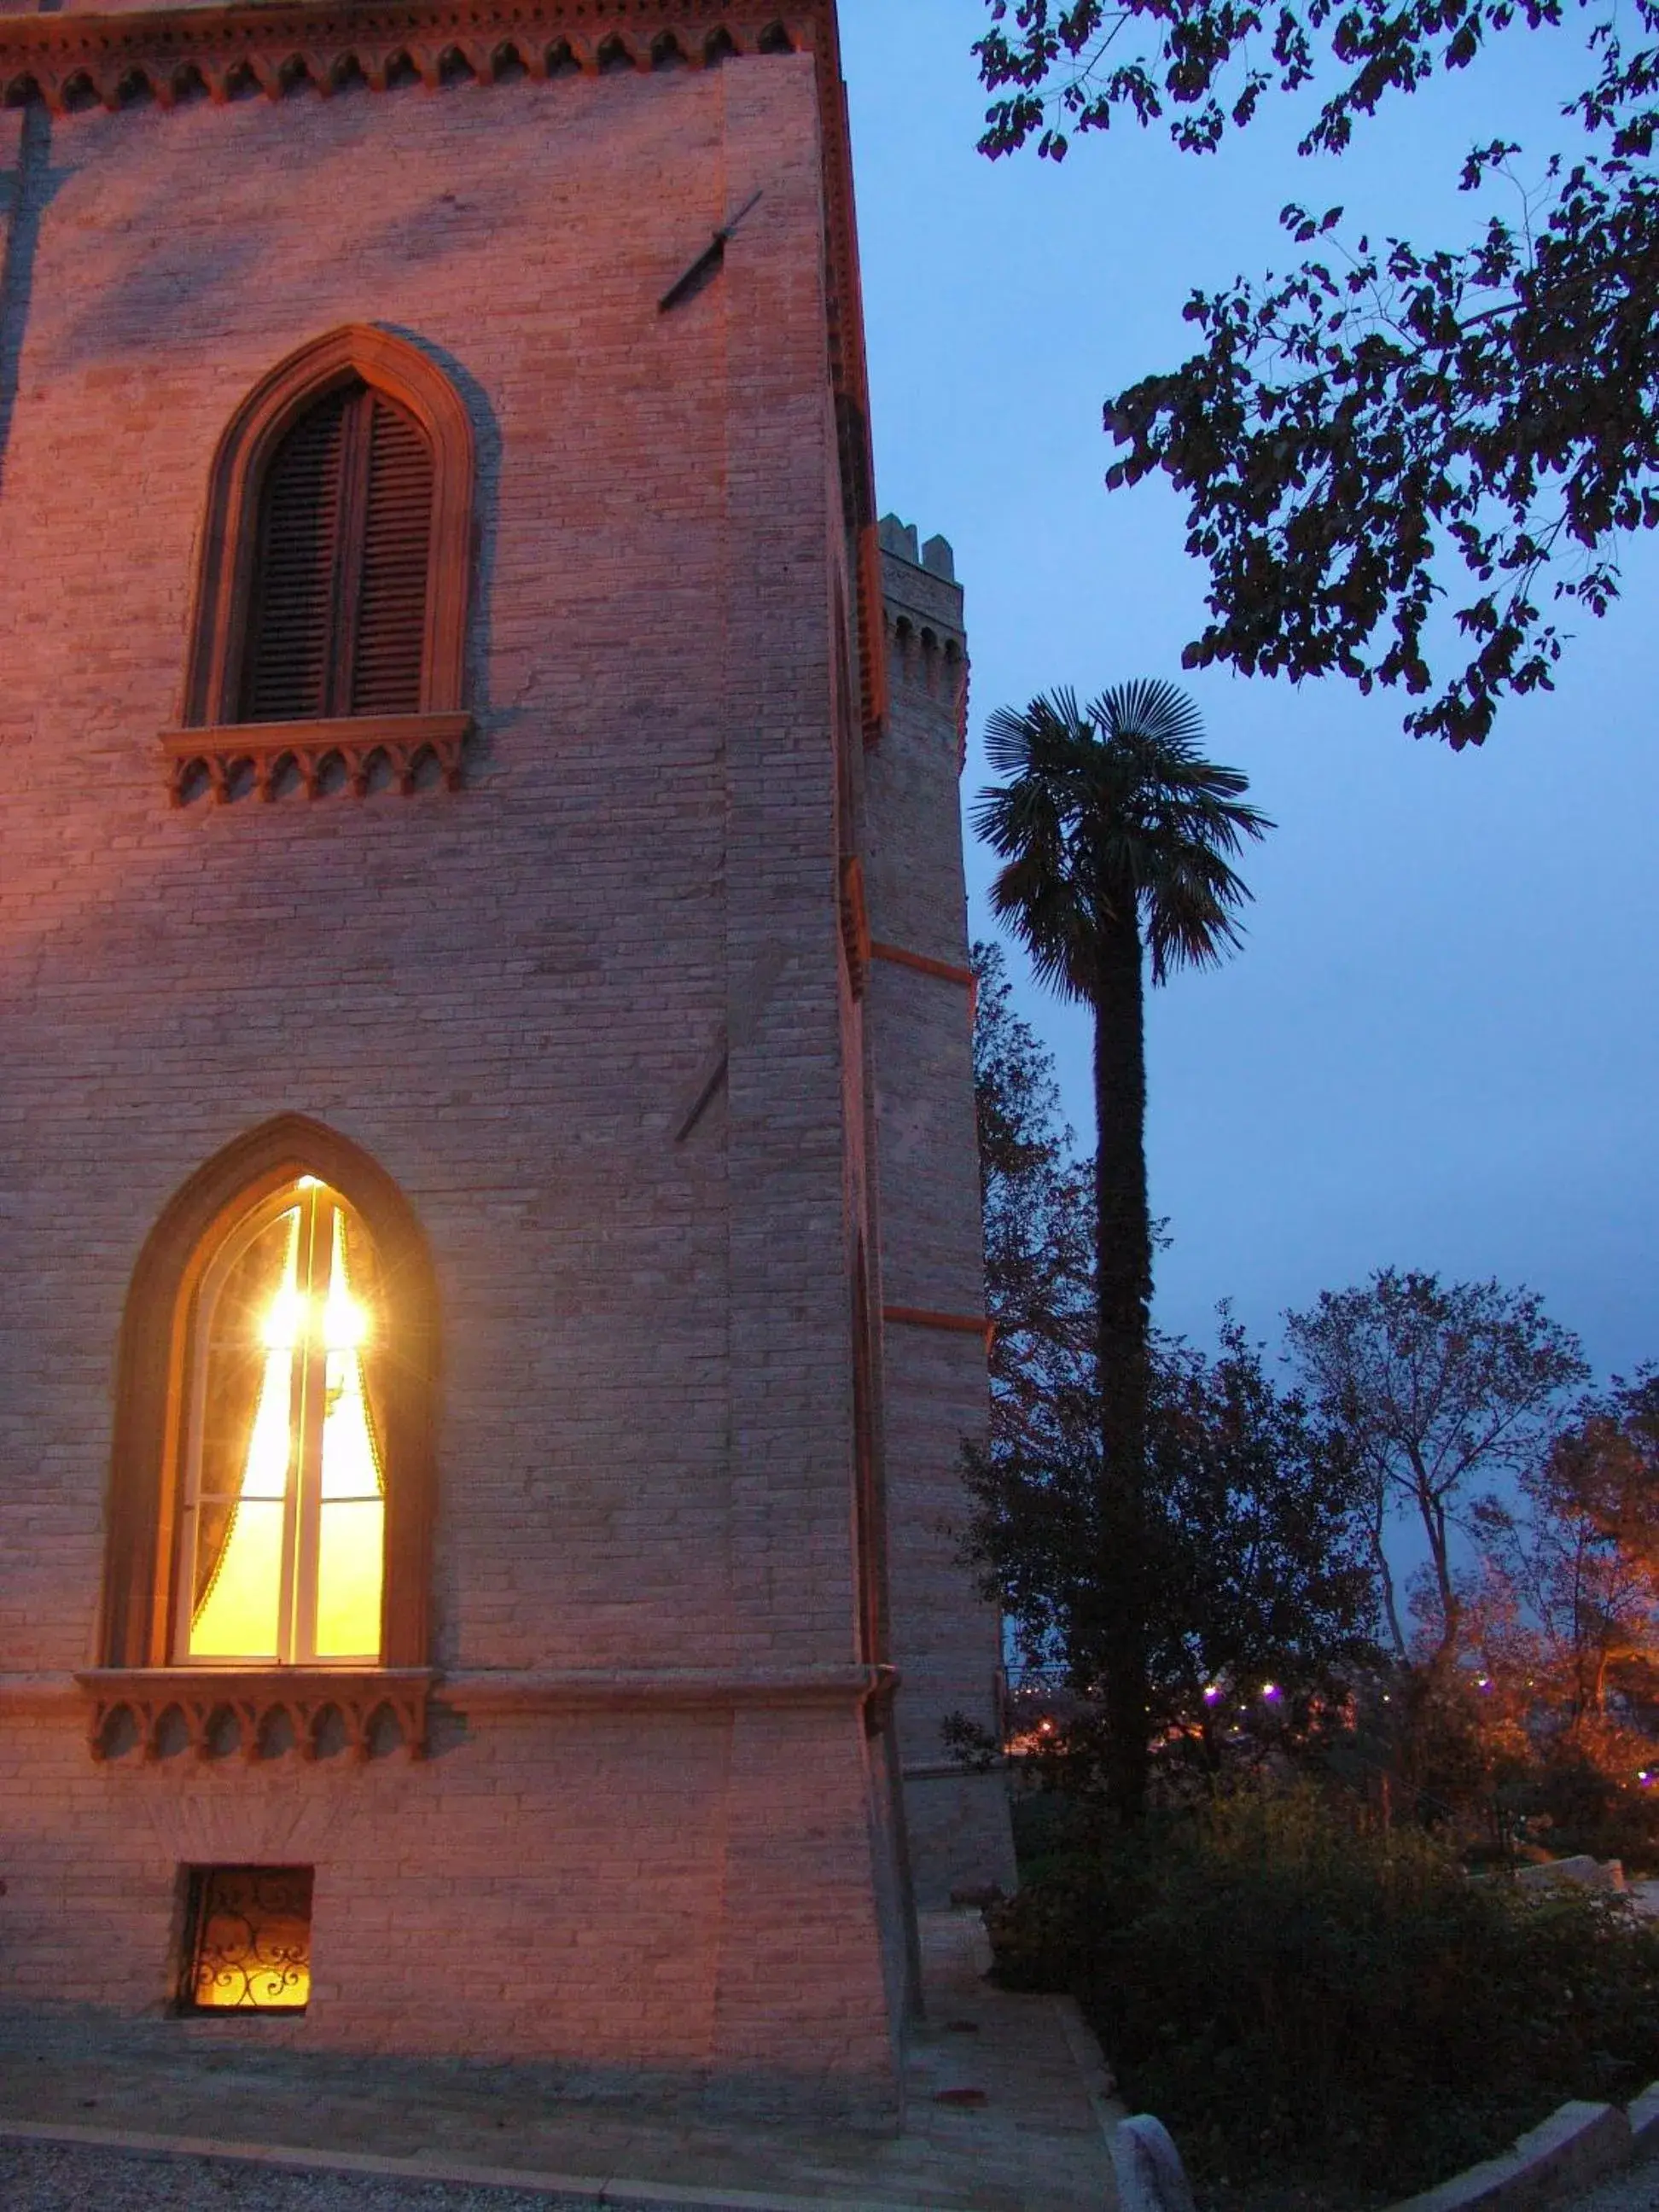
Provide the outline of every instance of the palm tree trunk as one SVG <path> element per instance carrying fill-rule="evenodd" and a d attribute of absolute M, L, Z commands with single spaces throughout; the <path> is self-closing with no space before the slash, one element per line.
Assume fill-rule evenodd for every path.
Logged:
<path fill-rule="evenodd" d="M 1102 1454 L 1096 1577 L 1099 1616 L 1091 1639 L 1099 1651 L 1105 1696 L 1108 1781 L 1123 1817 L 1135 1821 L 1144 1810 L 1149 1768 L 1146 1480 L 1151 1239 L 1145 1152 L 1146 1086 L 1143 962 L 1137 902 L 1132 889 L 1110 901 L 1117 919 L 1103 926 L 1095 1001 L 1094 1078 L 1097 1118 L 1097 1382 Z"/>

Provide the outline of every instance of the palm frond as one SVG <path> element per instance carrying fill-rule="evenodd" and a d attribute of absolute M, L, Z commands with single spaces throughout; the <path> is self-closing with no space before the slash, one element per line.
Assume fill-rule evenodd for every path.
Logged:
<path fill-rule="evenodd" d="M 1040 979 L 1071 996 L 1091 996 L 1102 926 L 1133 907 L 1158 984 L 1176 967 L 1214 965 L 1242 941 L 1237 911 L 1252 896 L 1229 861 L 1274 825 L 1245 799 L 1247 776 L 1202 755 L 1203 723 L 1194 702 L 1176 685 L 1159 679 L 1139 679 L 1105 690 L 1085 710 L 1069 688 L 1039 696 L 1023 711 L 1003 708 L 990 716 L 985 737 L 988 760 L 1006 781 L 981 793 L 973 813 L 975 830 L 1007 863 L 993 884 L 993 906 L 1025 942 Z"/>
<path fill-rule="evenodd" d="M 1100 726 L 1108 743 L 1132 738 L 1173 755 L 1186 752 L 1196 758 L 1196 749 L 1203 736 L 1202 719 L 1194 702 L 1176 685 L 1164 679 L 1142 678 L 1106 690 L 1089 709 L 1091 719 Z"/>
<path fill-rule="evenodd" d="M 1051 694 L 1039 695 L 1023 713 L 1006 708 L 994 711 L 986 725 L 985 744 L 989 764 L 1000 775 L 1021 775 L 1091 733 L 1073 690 L 1065 687 Z"/>

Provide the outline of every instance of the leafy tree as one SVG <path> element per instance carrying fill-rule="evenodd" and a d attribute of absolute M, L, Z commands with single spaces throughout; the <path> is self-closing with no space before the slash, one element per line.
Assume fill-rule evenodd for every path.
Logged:
<path fill-rule="evenodd" d="M 1646 1579 L 1659 1599 L 1659 1369 L 1650 1365 L 1639 1370 L 1633 1382 L 1617 1378 L 1605 1394 L 1588 1400 L 1557 1441 L 1549 1471 L 1554 1492 L 1572 1510 L 1581 1512 Z"/>
<path fill-rule="evenodd" d="M 1320 1425 L 1299 1393 L 1279 1391 L 1238 1323 L 1224 1316 L 1221 1350 L 1213 1358 L 1179 1341 L 1153 1339 L 1145 1511 L 1147 1673 L 1143 1736 L 1186 1744 L 1212 1773 L 1230 1758 L 1306 1728 L 1313 1705 L 1340 1699 L 1346 1671 L 1374 1662 L 1375 1593 L 1364 1523 L 1363 1478 L 1341 1438 Z M 1080 1708 L 1057 1748 L 1070 1785 L 1086 1790 L 1099 1768 L 1115 1796 L 1118 1793 L 1110 1729 L 1090 1717 L 1110 1655 L 1103 1644 L 1098 1584 L 1103 1533 L 1111 1524 L 1097 1403 L 1085 1379 L 1073 1379 L 1052 1395 L 1040 1430 L 1026 1423 L 994 1429 L 990 1449 L 968 1454 L 968 1480 L 975 1503 L 968 1545 L 988 1591 L 1004 1604 L 1021 1657 L 1031 1667 L 1062 1670 Z"/>
<path fill-rule="evenodd" d="M 1375 1663 L 1376 1589 L 1367 1540 L 1364 1474 L 1346 1437 L 1320 1422 L 1300 1391 L 1279 1389 L 1264 1367 L 1261 1351 L 1224 1307 L 1219 1354 L 1212 1359 L 1184 1344 L 1159 1342 L 1154 1364 L 1151 1421 L 1154 1595 L 1149 1620 L 1154 1703 L 1162 1723 L 1200 1743 L 1207 1767 L 1219 1765 L 1228 1740 L 1273 1735 L 1276 1723 L 1306 1725 L 1310 1703 L 1339 1700 L 1346 1674 Z"/>
<path fill-rule="evenodd" d="M 1621 1663 L 1644 1662 L 1659 1644 L 1656 1595 L 1648 1576 L 1563 1479 L 1560 1462 L 1553 1452 L 1543 1465 L 1522 1471 L 1511 1494 L 1478 1501 L 1470 1518 L 1480 1560 L 1463 1599 L 1468 1643 L 1481 1662 L 1480 1687 L 1519 1716 L 1530 1719 L 1547 1711 L 1565 1735 L 1580 1735 L 1588 1723 L 1606 1717 L 1610 1680 Z"/>
<path fill-rule="evenodd" d="M 1624 1705 L 1651 1717 L 1659 1685 L 1659 1371 L 1650 1369 L 1581 1402 L 1541 1464 L 1522 1474 L 1514 1498 L 1486 1501 L 1475 1516 L 1482 1570 L 1478 1603 L 1482 1656 L 1491 1677 L 1518 1702 L 1522 1681 L 1534 1707 L 1550 1702 L 1568 1734 L 1581 1738 L 1590 1723 L 1604 1728 L 1615 1685 Z"/>
<path fill-rule="evenodd" d="M 994 1428 L 999 1437 L 1032 1443 L 1051 1433 L 1056 1401 L 1091 1378 L 1096 1329 L 1092 1170 L 1074 1157 L 1074 1133 L 1062 1123 L 1051 1056 L 1014 1008 L 1002 953 L 995 945 L 979 941 L 969 955 L 978 986 L 974 1034 L 974 1057 L 988 1312 L 994 1324 L 991 1374 Z"/>
<path fill-rule="evenodd" d="M 1068 1615 L 1060 1590 L 1080 1558 L 1077 1503 L 1087 1492 L 1098 1453 L 1098 1424 L 1092 1401 L 1097 1324 L 1094 1274 L 1094 1192 L 1091 1166 L 1074 1158 L 1074 1133 L 1062 1121 L 1052 1056 L 1015 1009 L 1001 951 L 981 941 L 969 954 L 977 981 L 974 1057 L 988 1315 L 992 1320 L 991 1422 L 986 1446 L 967 1448 L 968 1480 L 975 1502 L 967 1551 L 985 1577 L 986 1594 L 1001 1601 L 1025 1663 L 1045 1670 L 1066 1662 Z M 974 1757 L 995 1757 L 1000 1745 L 953 1723 L 950 1740 Z M 1090 1662 L 1080 1657 L 1078 1675 L 1087 1677 Z"/>
<path fill-rule="evenodd" d="M 1462 745 L 1485 740 L 1503 696 L 1549 687 L 1563 641 L 1546 595 L 1600 616 L 1619 592 L 1619 535 L 1659 524 L 1659 183 L 1651 163 L 1659 113 L 1659 0 L 1638 0 L 1622 18 L 1611 4 L 1585 6 L 1585 74 L 1562 111 L 1574 148 L 1550 155 L 1514 222 L 1492 214 L 1467 246 L 1342 238 L 1342 211 L 1283 210 L 1291 239 L 1314 252 L 1288 275 L 1192 295 L 1186 311 L 1203 348 L 1175 370 L 1146 377 L 1108 401 L 1106 425 L 1123 452 L 1107 480 L 1122 486 L 1161 471 L 1188 501 L 1188 550 L 1208 563 L 1211 621 L 1185 659 L 1301 678 L 1334 672 L 1435 697 L 1407 715 L 1406 727 Z M 1145 125 L 1165 118 L 1178 146 L 1203 153 L 1250 122 L 1269 94 L 1328 87 L 1300 151 L 1335 155 L 1388 98 L 1469 64 L 1506 31 L 1563 23 L 1565 0 L 1286 0 L 1269 14 L 1247 0 L 990 0 L 991 27 L 975 48 L 993 102 L 981 148 L 1000 156 L 1035 140 L 1049 159 L 1126 112 Z M 1424 634 L 1453 555 L 1469 577 L 1455 615 L 1467 663 L 1445 679 L 1431 670 Z M 1460 181 L 1474 193 L 1523 150 L 1502 140 L 1468 150 Z"/>
<path fill-rule="evenodd" d="M 1434 1672 L 1444 1672 L 1458 1644 L 1464 1604 L 1451 1556 L 1451 1533 L 1473 1510 L 1477 1480 L 1523 1473 L 1541 1462 L 1559 1422 L 1562 1395 L 1584 1382 L 1589 1374 L 1575 1335 L 1548 1319 L 1536 1294 L 1487 1282 L 1442 1284 L 1436 1274 L 1386 1268 L 1363 1286 L 1322 1294 L 1315 1308 L 1286 1316 L 1287 1340 L 1322 1418 L 1345 1437 L 1369 1480 L 1370 1540 L 1390 1633 L 1400 1657 L 1407 1652 L 1384 1542 L 1388 1511 L 1396 1501 L 1417 1516 L 1430 1549 L 1435 1622 Z"/>
<path fill-rule="evenodd" d="M 1476 1501 L 1468 1519 L 1476 1558 L 1459 1579 L 1466 1664 L 1431 1683 L 1425 1670 L 1401 1670 L 1407 1737 L 1396 1745 L 1399 1776 L 1438 1765 L 1426 1785 L 1442 1798 L 1496 1819 L 1500 1836 L 1517 1821 L 1531 1840 L 1546 1829 L 1556 1847 L 1617 1855 L 1650 1867 L 1659 1847 L 1659 1804 L 1650 1785 L 1659 1755 L 1659 1581 L 1656 1581 L 1654 1483 L 1659 1395 L 1651 1371 L 1577 1403 L 1546 1453 L 1520 1470 L 1503 1494 Z M 1444 1755 L 1462 1726 L 1464 1773 L 1448 1781 Z M 1439 1759 L 1425 1736 L 1425 1723 L 1439 1723 Z"/>
<path fill-rule="evenodd" d="M 1173 685 L 1146 681 L 1109 690 L 1085 712 L 1070 690 L 1036 698 L 1024 712 L 1000 709 L 987 726 L 988 758 L 1006 782 L 980 795 L 975 826 L 1005 862 L 992 888 L 993 908 L 1024 939 L 1040 981 L 1090 1006 L 1094 1015 L 1096 1370 L 1091 1395 L 1100 1455 L 1090 1572 L 1077 1601 L 1082 1644 L 1100 1656 L 1113 1787 L 1126 1815 L 1135 1818 L 1144 1801 L 1148 1756 L 1146 1458 L 1152 1243 L 1145 1154 L 1144 968 L 1161 984 L 1176 966 L 1213 963 L 1237 940 L 1236 911 L 1249 894 L 1229 860 L 1272 825 L 1243 799 L 1247 779 L 1201 757 L 1197 709 Z"/>

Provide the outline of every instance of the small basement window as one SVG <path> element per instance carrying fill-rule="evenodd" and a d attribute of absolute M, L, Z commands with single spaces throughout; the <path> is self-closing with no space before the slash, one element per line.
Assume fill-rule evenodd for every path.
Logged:
<path fill-rule="evenodd" d="M 186 1960 L 181 1995 L 183 2008 L 189 2012 L 295 2013 L 306 2009 L 311 1984 L 311 1929 L 313 1871 L 310 1867 L 236 1867 L 198 1868 L 191 1870 Z"/>

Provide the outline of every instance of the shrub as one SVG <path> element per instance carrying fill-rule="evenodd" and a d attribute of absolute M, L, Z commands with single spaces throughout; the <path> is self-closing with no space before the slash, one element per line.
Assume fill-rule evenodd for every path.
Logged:
<path fill-rule="evenodd" d="M 1565 1747 L 1529 1778 L 1522 1797 L 1528 1838 L 1544 1842 L 1555 1855 L 1584 1852 L 1601 1858 L 1619 1857 L 1633 1875 L 1659 1865 L 1659 1802 L 1644 1789 L 1615 1778 L 1631 1775 L 1644 1758 L 1653 1756 L 1651 1745 L 1638 1737 L 1621 1758 L 1606 1756 L 1607 1746 L 1598 1743 L 1586 1749 Z"/>
<path fill-rule="evenodd" d="M 1471 1881 L 1443 1844 L 1414 1829 L 1367 1830 L 1310 1788 L 1249 1791 L 1130 1837 L 1080 1838 L 1044 1862 L 1019 1895 L 989 1915 L 998 1978 L 1009 1988 L 1069 1990 L 1081 2000 L 1133 2102 L 1170 2125 L 1200 2179 L 1307 2181 L 1393 2194 L 1430 2185 L 1503 2145 L 1568 2096 L 1628 2095 L 1659 2072 L 1659 1935 L 1619 1900 L 1577 1890 L 1521 1891 L 1504 1880 Z"/>

